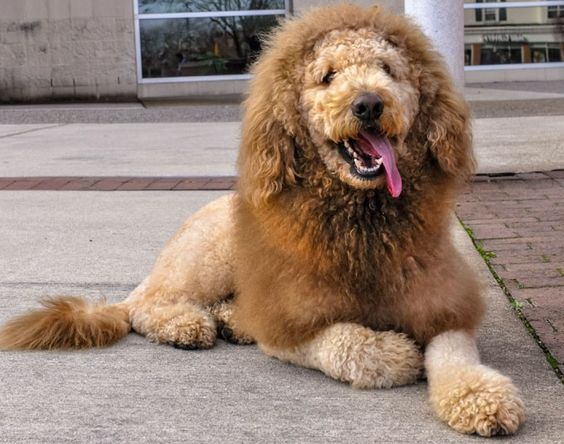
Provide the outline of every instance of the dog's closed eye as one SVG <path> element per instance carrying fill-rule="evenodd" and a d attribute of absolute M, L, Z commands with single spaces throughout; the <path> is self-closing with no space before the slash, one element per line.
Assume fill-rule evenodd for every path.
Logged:
<path fill-rule="evenodd" d="M 335 77 L 336 76 L 336 72 L 334 71 L 329 71 L 322 79 L 322 83 L 327 85 L 331 83 Z"/>
<path fill-rule="evenodd" d="M 381 67 L 388 76 L 392 76 L 393 77 L 392 71 L 390 66 L 386 63 L 382 63 Z"/>

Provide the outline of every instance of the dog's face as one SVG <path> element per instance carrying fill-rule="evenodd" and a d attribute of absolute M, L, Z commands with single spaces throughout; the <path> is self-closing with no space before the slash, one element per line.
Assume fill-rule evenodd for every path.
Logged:
<path fill-rule="evenodd" d="M 315 46 L 307 62 L 301 99 L 301 105 L 311 138 L 329 173 L 353 187 L 360 189 L 370 189 L 387 187 L 392 196 L 397 197 L 401 192 L 402 184 L 397 165 L 397 160 L 406 154 L 403 142 L 418 112 L 419 92 L 407 59 L 403 52 L 372 29 L 354 29 L 335 30 L 325 35 Z"/>
<path fill-rule="evenodd" d="M 275 195 L 305 187 L 317 188 L 325 194 L 349 192 L 362 195 L 364 190 L 379 190 L 394 197 L 423 193 L 436 183 L 444 194 L 462 184 L 474 170 L 468 107 L 452 83 L 445 64 L 423 33 L 406 17 L 389 15 L 381 8 L 362 8 L 349 4 L 313 10 L 298 20 L 288 20 L 272 34 L 254 68 L 249 98 L 246 102 L 239 165 L 240 172 L 239 191 L 247 203 L 258 206 L 270 203 Z"/>

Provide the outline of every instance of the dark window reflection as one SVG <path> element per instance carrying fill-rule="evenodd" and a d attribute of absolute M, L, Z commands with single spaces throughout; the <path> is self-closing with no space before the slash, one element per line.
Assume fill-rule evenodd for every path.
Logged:
<path fill-rule="evenodd" d="M 284 0 L 139 0 L 139 13 L 143 14 L 156 13 L 171 13 L 194 12 L 231 11 L 250 10 L 285 9 L 285 4 Z"/>
<path fill-rule="evenodd" d="M 531 57 L 531 62 L 535 63 L 558 62 L 562 62 L 562 56 L 560 47 L 558 44 L 550 43 L 548 44 L 534 44 L 530 45 Z"/>
<path fill-rule="evenodd" d="M 481 49 L 481 63 L 490 65 L 497 64 L 505 64 L 522 63 L 522 52 L 519 44 L 508 43 L 504 45 L 483 45 Z"/>
<path fill-rule="evenodd" d="M 142 66 L 143 78 L 242 74 L 247 72 L 249 66 L 261 50 L 261 36 L 277 23 L 280 16 L 251 16 L 247 17 L 216 17 L 208 18 L 141 20 L 140 27 Z"/>

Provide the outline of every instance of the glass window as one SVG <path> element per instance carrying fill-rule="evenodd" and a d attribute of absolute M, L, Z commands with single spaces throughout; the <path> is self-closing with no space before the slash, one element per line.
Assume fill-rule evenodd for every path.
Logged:
<path fill-rule="evenodd" d="M 499 21 L 507 21 L 507 9 L 505 8 L 500 8 L 499 11 Z M 501 0 L 502 3 L 506 1 L 505 0 Z"/>
<path fill-rule="evenodd" d="M 205 12 L 256 10 L 281 10 L 285 9 L 285 0 L 183 0 L 139 0 L 139 14 L 175 13 L 196 12 L 200 13 Z"/>
<path fill-rule="evenodd" d="M 159 79 L 176 78 L 181 81 L 196 77 L 200 80 L 202 76 L 213 79 L 220 79 L 226 76 L 247 76 L 249 66 L 257 56 L 261 49 L 263 36 L 286 15 L 288 2 L 284 0 L 138 0 L 138 11 L 136 32 L 138 61 L 138 75 L 141 81 L 155 82 Z"/>
<path fill-rule="evenodd" d="M 464 65 L 467 66 L 472 64 L 472 52 L 471 45 L 465 45 L 464 54 Z"/>
<path fill-rule="evenodd" d="M 547 61 L 547 49 L 544 45 L 540 47 L 532 47 L 531 50 L 531 59 L 532 63 L 546 63 Z"/>
<path fill-rule="evenodd" d="M 243 74 L 247 72 L 250 63 L 256 58 L 261 48 L 261 35 L 276 24 L 277 16 L 240 16 L 236 17 L 222 17 L 175 19 L 163 19 L 141 20 L 140 27 L 141 53 L 143 78 L 190 76 L 209 76 Z"/>
<path fill-rule="evenodd" d="M 560 45 L 550 43 L 552 44 L 548 44 L 548 61 L 551 62 L 562 62 L 563 51 L 560 46 Z"/>
<path fill-rule="evenodd" d="M 548 7 L 547 8 L 547 14 L 548 18 L 560 18 L 564 17 L 564 6 L 550 6 Z"/>
<path fill-rule="evenodd" d="M 482 20 L 482 9 L 475 9 L 475 21 L 477 22 L 481 22 Z M 484 1 L 482 0 L 476 0 L 476 3 L 481 3 Z"/>
<path fill-rule="evenodd" d="M 488 21 L 496 21 L 497 19 L 497 9 L 486 9 L 484 10 L 485 20 Z"/>
<path fill-rule="evenodd" d="M 488 65 L 522 63 L 522 53 L 520 44 L 508 43 L 507 44 L 497 45 L 482 45 L 481 50 L 481 64 Z"/>
<path fill-rule="evenodd" d="M 531 62 L 535 63 L 558 62 L 562 62 L 562 55 L 559 43 L 548 43 L 546 44 L 534 44 L 530 45 L 531 58 Z"/>

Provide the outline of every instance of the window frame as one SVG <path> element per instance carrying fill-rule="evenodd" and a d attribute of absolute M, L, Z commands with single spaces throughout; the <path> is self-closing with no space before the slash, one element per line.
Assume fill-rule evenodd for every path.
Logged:
<path fill-rule="evenodd" d="M 247 80 L 251 78 L 250 74 L 207 75 L 203 76 L 182 76 L 150 78 L 143 78 L 140 23 L 144 20 L 167 19 L 188 19 L 199 18 L 232 17 L 267 16 L 283 16 L 288 17 L 291 12 L 291 0 L 284 0 L 284 9 L 242 10 L 200 12 L 162 13 L 157 13 L 143 14 L 139 13 L 139 0 L 133 0 L 134 14 L 134 25 L 136 62 L 137 84 L 177 83 L 219 81 L 240 80 Z"/>
<path fill-rule="evenodd" d="M 557 20 L 561 18 L 564 18 L 564 5 L 552 5 L 547 7 L 547 20 Z M 552 11 L 556 13 L 552 18 L 551 15 L 550 16 L 551 11 Z"/>
<path fill-rule="evenodd" d="M 497 9 L 491 8 L 487 8 L 483 10 L 484 14 L 484 23 L 497 23 L 499 20 L 499 10 Z M 488 17 L 488 15 L 493 15 L 493 19 L 492 17 Z"/>

